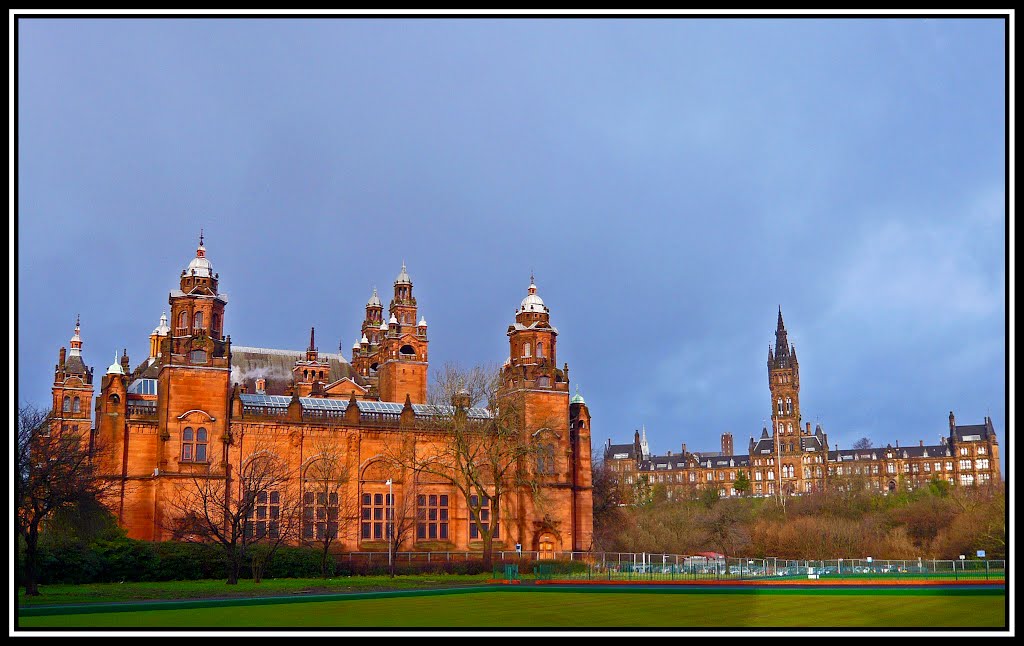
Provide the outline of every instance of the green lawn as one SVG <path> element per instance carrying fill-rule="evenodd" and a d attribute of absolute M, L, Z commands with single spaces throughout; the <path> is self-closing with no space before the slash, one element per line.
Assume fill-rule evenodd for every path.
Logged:
<path fill-rule="evenodd" d="M 429 589 L 481 585 L 491 576 L 487 575 L 453 575 L 435 574 L 388 577 L 384 576 L 366 576 L 299 579 L 267 579 L 257 584 L 249 580 L 242 580 L 236 585 L 227 585 L 223 579 L 157 582 L 40 585 L 40 596 L 26 597 L 23 588 L 19 588 L 18 605 L 25 607 L 87 603 L 104 603 L 128 601 L 242 598 L 265 596 L 359 592 L 387 590 Z"/>
<path fill-rule="evenodd" d="M 842 591 L 836 594 L 787 591 L 781 594 L 773 591 L 727 592 L 644 592 L 601 590 L 582 592 L 525 588 L 521 590 L 471 591 L 444 594 L 252 605 L 73 614 L 19 618 L 19 627 L 112 627 L 187 628 L 221 627 L 237 629 L 307 627 L 338 628 L 419 628 L 442 627 L 499 628 L 578 628 L 647 627 L 680 628 L 729 627 L 738 628 L 787 627 L 833 628 L 854 627 L 897 628 L 1002 627 L 1006 624 L 1004 594 L 981 594 L 977 591 Z"/>

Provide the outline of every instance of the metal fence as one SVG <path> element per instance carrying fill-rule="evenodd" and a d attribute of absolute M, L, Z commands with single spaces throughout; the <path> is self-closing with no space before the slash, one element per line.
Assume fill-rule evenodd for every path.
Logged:
<path fill-rule="evenodd" d="M 925 559 L 887 560 L 863 558 L 841 558 L 826 560 L 790 560 L 771 557 L 753 558 L 646 553 L 505 551 L 495 550 L 493 554 L 493 576 L 497 579 L 512 580 L 531 579 L 638 581 L 760 580 L 834 580 L 838 579 L 901 580 L 995 581 L 1004 579 L 1006 564 L 1004 560 L 947 560 Z M 391 556 L 396 565 L 422 565 L 481 561 L 481 552 L 399 552 Z M 386 552 L 356 552 L 338 555 L 338 561 L 366 565 L 387 565 L 389 556 Z"/>

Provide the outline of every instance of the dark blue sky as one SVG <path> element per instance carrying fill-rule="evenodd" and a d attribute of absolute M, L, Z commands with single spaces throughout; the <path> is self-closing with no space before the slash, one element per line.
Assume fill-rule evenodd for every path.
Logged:
<path fill-rule="evenodd" d="M 48 406 L 53 366 L 80 312 L 85 359 L 100 375 L 123 346 L 137 363 L 203 228 L 209 257 L 229 298 L 225 328 L 236 344 L 301 350 L 316 325 L 319 349 L 349 353 L 374 284 L 386 300 L 404 259 L 429 328 L 431 363 L 501 363 L 509 353 L 505 333 L 533 272 L 559 335 L 559 357 L 591 407 L 595 445 L 626 441 L 644 424 L 653 451 L 717 449 L 721 432 L 733 432 L 739 452 L 771 414 L 765 364 L 779 304 L 800 359 L 803 415 L 843 448 L 865 434 L 878 443 L 936 443 L 954 409 L 959 423 L 980 423 L 988 414 L 1005 440 L 1005 103 L 1004 23 L 997 19 L 173 20 L 20 20 L 18 36 L 17 399 Z"/>

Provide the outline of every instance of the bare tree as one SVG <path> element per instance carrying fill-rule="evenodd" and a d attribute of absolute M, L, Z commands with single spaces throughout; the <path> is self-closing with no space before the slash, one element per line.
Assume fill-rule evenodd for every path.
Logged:
<path fill-rule="evenodd" d="M 178 485 L 176 493 L 168 505 L 172 509 L 171 528 L 175 537 L 213 541 L 222 546 L 228 567 L 228 584 L 237 584 L 240 568 L 252 546 L 261 543 L 267 544 L 265 561 L 255 564 L 257 568 L 264 566 L 277 548 L 297 527 L 297 483 L 285 460 L 258 441 L 237 469 L 225 461 L 211 466 L 208 471 L 194 471 Z"/>
<path fill-rule="evenodd" d="M 865 436 L 855 441 L 851 448 L 856 449 L 854 450 L 868 449 L 872 448 L 873 444 L 872 440 Z"/>
<path fill-rule="evenodd" d="M 316 545 L 321 553 L 321 575 L 325 577 L 332 575 L 330 551 L 333 545 L 347 538 L 354 538 L 357 527 L 358 500 L 351 492 L 351 484 L 355 468 L 348 460 L 337 444 L 322 436 L 313 442 L 315 456 L 304 469 L 302 481 L 303 504 L 302 509 L 302 540 L 308 544 Z"/>
<path fill-rule="evenodd" d="M 525 428 L 522 398 L 518 393 L 504 391 L 498 369 L 483 366 L 465 370 L 448 363 L 436 375 L 431 394 L 434 415 L 424 430 L 433 429 L 431 436 L 416 446 L 409 440 L 387 447 L 388 460 L 405 469 L 438 477 L 453 486 L 465 500 L 472 524 L 483 543 L 482 559 L 485 571 L 492 567 L 494 537 L 500 531 L 503 497 L 514 492 L 527 491 L 534 499 L 539 500 L 537 482 L 531 477 L 532 459 L 542 448 L 534 442 Z M 474 407 L 485 407 L 489 413 L 483 416 L 469 410 Z"/>
<path fill-rule="evenodd" d="M 426 505 L 420 504 L 417 479 L 414 473 L 408 472 L 406 481 L 403 485 L 399 494 L 393 496 L 391 506 L 388 515 L 389 522 L 386 533 L 390 543 L 390 551 L 392 555 L 396 554 L 403 543 L 414 537 L 420 517 L 420 510 L 425 510 Z M 396 559 L 393 555 L 389 564 L 389 573 L 391 577 L 395 576 Z"/>
<path fill-rule="evenodd" d="M 17 518 L 18 530 L 25 543 L 24 585 L 27 595 L 38 595 L 37 568 L 38 542 L 41 527 L 56 511 L 71 505 L 101 502 L 111 489 L 112 481 L 98 477 L 91 457 L 89 432 L 83 433 L 54 421 L 49 413 L 24 404 L 18 410 L 18 443 L 16 459 L 16 497 L 18 501 Z"/>

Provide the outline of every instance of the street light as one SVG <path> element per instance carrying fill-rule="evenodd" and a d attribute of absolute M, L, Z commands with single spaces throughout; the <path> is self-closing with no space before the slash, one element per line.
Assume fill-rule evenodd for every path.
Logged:
<path fill-rule="evenodd" d="M 386 483 L 389 488 L 388 500 L 388 504 L 386 508 L 386 534 L 388 542 L 388 552 L 389 574 L 392 570 L 392 531 L 393 509 L 392 479 L 389 478 Z"/>

